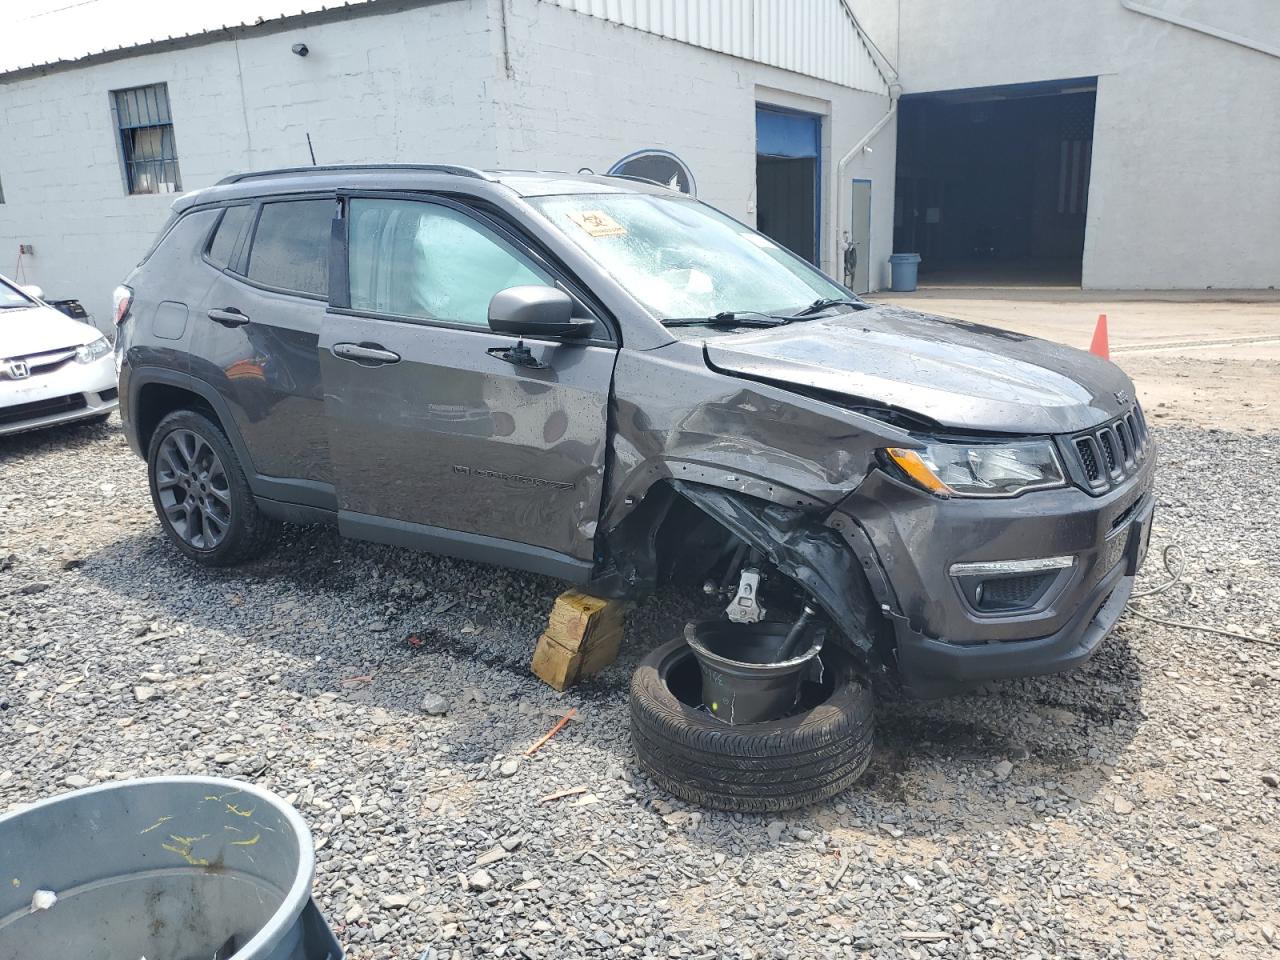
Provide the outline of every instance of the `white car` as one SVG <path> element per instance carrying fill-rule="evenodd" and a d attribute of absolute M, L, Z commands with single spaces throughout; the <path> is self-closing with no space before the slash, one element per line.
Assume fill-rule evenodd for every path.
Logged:
<path fill-rule="evenodd" d="M 44 303 L 38 287 L 21 287 L 0 276 L 0 436 L 67 422 L 105 420 L 118 405 L 117 378 L 110 342 L 92 325 L 78 321 Z"/>

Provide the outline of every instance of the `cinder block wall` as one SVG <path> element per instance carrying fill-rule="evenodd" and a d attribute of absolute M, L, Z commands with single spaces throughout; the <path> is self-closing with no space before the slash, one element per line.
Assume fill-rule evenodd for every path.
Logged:
<path fill-rule="evenodd" d="M 759 100 L 823 114 L 824 265 L 831 270 L 838 255 L 830 226 L 836 213 L 834 164 L 888 109 L 884 98 L 659 37 L 533 0 L 508 0 L 506 36 L 499 0 L 454 0 L 295 28 L 250 28 L 237 36 L 0 82 L 0 122 L 7 139 L 0 151 L 0 273 L 13 273 L 19 243 L 33 243 L 36 255 L 23 259 L 25 280 L 43 285 L 51 297 L 79 296 L 104 328 L 109 324 L 110 292 L 145 252 L 168 215 L 172 195 L 126 196 L 110 106 L 110 90 L 167 82 L 183 188 L 199 189 L 232 172 L 310 163 L 306 135 L 310 133 L 318 162 L 451 162 L 487 167 L 604 171 L 624 155 L 646 146 L 672 150 L 691 166 L 703 198 L 748 222 L 754 222 L 755 105 Z M 887 285 L 885 262 L 890 251 L 895 134 L 890 125 L 845 174 L 873 181 L 873 286 Z M 299 41 L 310 47 L 305 59 L 289 51 Z"/>
<path fill-rule="evenodd" d="M 35 256 L 22 258 L 26 279 L 55 297 L 79 296 L 104 329 L 109 323 L 112 290 L 144 254 L 167 217 L 173 195 L 126 195 L 110 105 L 110 90 L 167 82 L 183 189 L 207 186 L 232 172 L 310 163 L 306 135 L 309 130 L 318 162 L 439 161 L 492 165 L 495 150 L 489 82 L 493 71 L 484 3 L 452 2 L 167 50 L 0 83 L 0 128 L 6 133 L 0 164 L 5 203 L 0 205 L 0 273 L 13 274 L 19 242 L 34 244 Z M 311 52 L 304 58 L 290 53 L 293 43 L 306 42 Z"/>

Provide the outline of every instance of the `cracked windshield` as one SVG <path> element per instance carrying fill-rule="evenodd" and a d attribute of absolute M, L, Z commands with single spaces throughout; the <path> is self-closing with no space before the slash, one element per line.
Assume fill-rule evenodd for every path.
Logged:
<path fill-rule="evenodd" d="M 800 259 L 762 235 L 696 201 L 635 194 L 600 194 L 541 197 L 529 200 L 552 224 L 593 258 L 633 296 L 660 318 L 709 317 L 728 312 L 791 313 L 823 298 L 843 299 L 849 295 Z"/>

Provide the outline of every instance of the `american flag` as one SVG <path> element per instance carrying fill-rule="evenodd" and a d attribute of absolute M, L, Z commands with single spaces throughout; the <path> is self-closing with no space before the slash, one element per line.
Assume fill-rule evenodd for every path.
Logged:
<path fill-rule="evenodd" d="M 1063 215 L 1084 215 L 1087 202 L 1091 156 L 1094 109 L 1092 98 L 1083 98 L 1077 103 L 1070 103 L 1063 112 L 1060 128 L 1058 197 L 1057 212 Z"/>

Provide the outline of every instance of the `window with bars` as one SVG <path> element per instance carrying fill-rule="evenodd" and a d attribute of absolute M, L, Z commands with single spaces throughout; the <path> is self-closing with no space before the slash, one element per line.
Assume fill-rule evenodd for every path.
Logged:
<path fill-rule="evenodd" d="M 167 88 L 166 83 L 112 91 L 112 107 L 119 133 L 126 191 L 130 194 L 176 193 L 182 190 Z"/>

